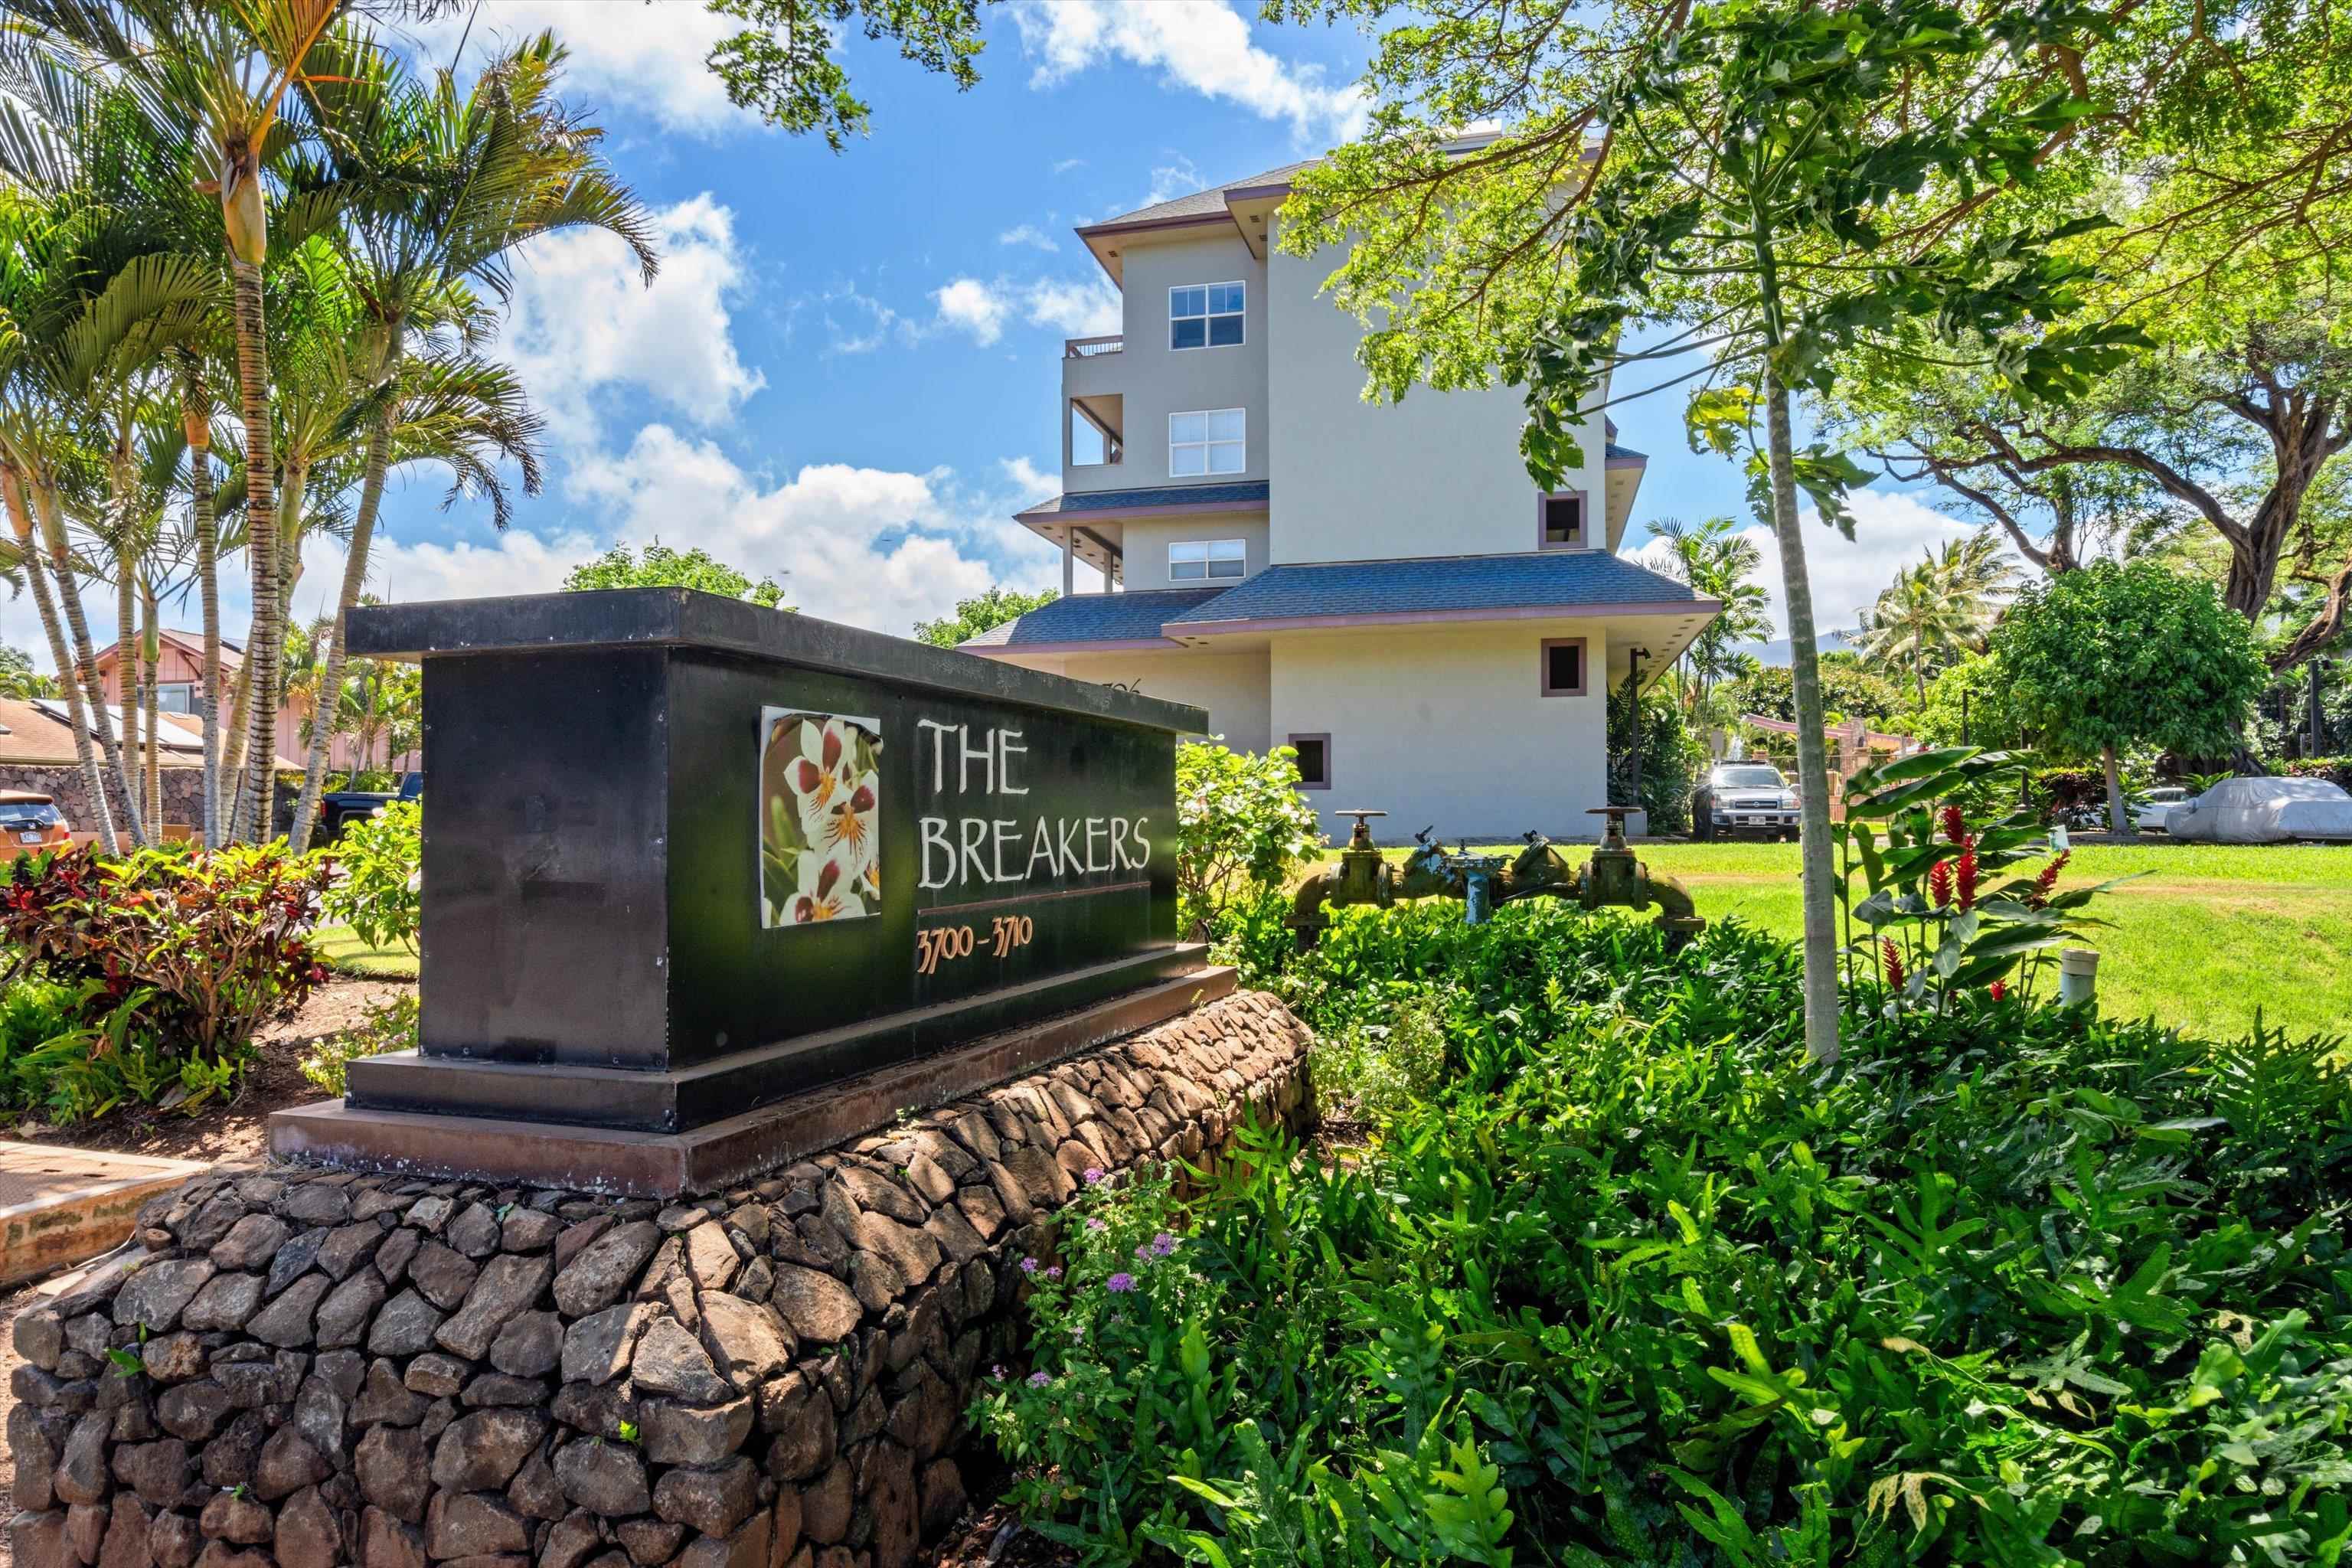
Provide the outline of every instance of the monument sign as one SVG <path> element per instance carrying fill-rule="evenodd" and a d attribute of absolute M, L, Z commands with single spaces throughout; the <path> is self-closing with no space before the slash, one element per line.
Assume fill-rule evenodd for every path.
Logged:
<path fill-rule="evenodd" d="M 355 653 L 423 659 L 425 775 L 420 1049 L 353 1062 L 341 1121 L 368 1118 L 439 1148 L 429 1117 L 542 1124 L 642 1135 L 688 1134 L 823 1087 L 1110 1001 L 1200 970 L 1202 951 L 1176 940 L 1174 755 L 1175 737 L 1206 723 L 1198 710 L 708 595 L 648 589 L 363 608 L 350 622 Z M 288 1152 L 367 1150 L 320 1134 L 320 1111 L 281 1119 L 276 1143 Z M 447 1167 L 445 1151 L 410 1163 Z"/>

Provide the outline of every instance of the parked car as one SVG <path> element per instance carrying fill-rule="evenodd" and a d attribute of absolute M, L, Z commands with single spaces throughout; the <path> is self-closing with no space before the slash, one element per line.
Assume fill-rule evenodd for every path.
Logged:
<path fill-rule="evenodd" d="M 2160 786 L 2149 790 L 2144 799 L 2130 805 L 2129 812 L 2134 826 L 2142 831 L 2167 830 L 2168 818 L 2173 809 L 2193 798 L 2193 792 L 2183 786 Z"/>
<path fill-rule="evenodd" d="M 404 773 L 397 792 L 345 791 L 327 793 L 320 797 L 320 826 L 326 838 L 331 841 L 351 822 L 372 816 L 394 801 L 421 799 L 423 773 L 414 771 Z"/>
<path fill-rule="evenodd" d="M 1726 762 L 1712 766 L 1692 796 L 1693 837 L 1704 840 L 1751 832 L 1769 838 L 1798 837 L 1801 818 L 1799 794 L 1772 764 L 1753 762 Z"/>
<path fill-rule="evenodd" d="M 57 807 L 51 795 L 37 792 L 0 789 L 0 851 L 7 857 L 68 845 L 73 841 L 69 824 Z"/>
<path fill-rule="evenodd" d="M 2169 837 L 2185 840 L 2230 843 L 2272 843 L 2295 839 L 2352 841 L 2352 795 L 2329 781 L 2305 778 L 2233 777 L 2221 781 L 2194 799 L 2171 808 L 2165 825 Z"/>

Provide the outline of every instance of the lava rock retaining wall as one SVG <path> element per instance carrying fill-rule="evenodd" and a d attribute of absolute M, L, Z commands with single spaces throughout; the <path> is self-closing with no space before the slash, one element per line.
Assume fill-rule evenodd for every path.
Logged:
<path fill-rule="evenodd" d="M 9 1434 L 16 1459 L 13 1551 L 17 1568 L 421 1568 L 429 1562 L 499 1568 L 900 1568 L 965 1507 L 955 1452 L 981 1367 L 1013 1356 L 1019 1258 L 1051 1245 L 1047 1221 L 1088 1169 L 1214 1153 L 1245 1110 L 1290 1117 L 1305 1103 L 1306 1028 L 1271 997 L 1241 992 L 1128 1040 L 1101 1047 L 727 1193 L 667 1204 L 272 1165 L 221 1168 L 147 1205 L 134 1253 L 103 1262 L 50 1304 L 20 1312 Z"/>

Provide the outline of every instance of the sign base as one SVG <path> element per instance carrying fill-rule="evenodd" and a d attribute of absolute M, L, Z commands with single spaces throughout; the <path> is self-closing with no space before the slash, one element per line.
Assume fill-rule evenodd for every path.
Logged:
<path fill-rule="evenodd" d="M 276 1112 L 269 1119 L 269 1146 L 274 1155 L 340 1167 L 406 1173 L 425 1177 L 573 1188 L 631 1196 L 667 1198 L 723 1189 L 892 1123 L 906 1112 L 934 1108 L 1080 1051 L 1152 1026 L 1235 989 L 1235 970 L 1215 965 L 1164 979 L 1066 1014 L 832 1084 L 812 1092 L 675 1133 L 359 1106 L 339 1100 Z M 551 1073 L 598 1071 L 600 1080 L 656 1076 L 620 1071 L 452 1063 L 544 1082 Z M 1197 964 L 1198 947 L 1178 949 Z M 368 1059 L 383 1064 L 411 1054 Z"/>

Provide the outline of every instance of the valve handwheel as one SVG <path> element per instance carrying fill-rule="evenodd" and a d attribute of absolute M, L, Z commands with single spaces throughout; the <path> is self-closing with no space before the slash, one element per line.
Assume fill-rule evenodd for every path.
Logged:
<path fill-rule="evenodd" d="M 1349 848 L 1372 848 L 1369 819 L 1376 817 L 1384 817 L 1388 815 L 1383 809 L 1342 809 L 1334 815 L 1355 818 L 1355 826 L 1350 835 Z"/>

